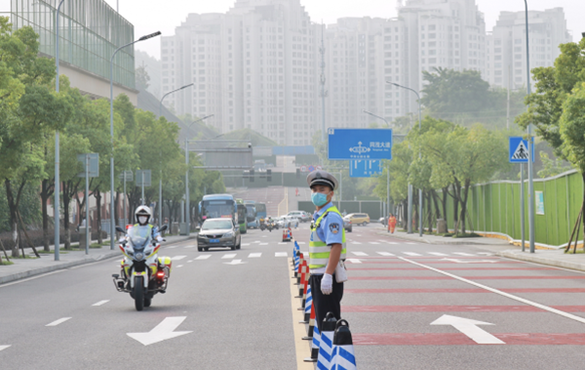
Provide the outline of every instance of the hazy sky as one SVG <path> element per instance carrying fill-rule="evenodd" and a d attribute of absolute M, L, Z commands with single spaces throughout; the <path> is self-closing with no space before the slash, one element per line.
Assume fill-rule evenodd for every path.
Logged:
<path fill-rule="evenodd" d="M 190 1 L 186 0 L 104 0 L 115 9 L 119 5 L 119 12 L 134 25 L 136 37 L 159 30 L 166 36 L 174 35 L 176 27 L 184 21 L 189 13 L 225 13 L 233 6 L 235 0 Z M 365 16 L 389 18 L 397 15 L 395 0 L 300 0 L 313 22 L 335 23 L 336 19 L 344 17 L 361 17 Z M 581 32 L 585 32 L 585 24 L 583 24 L 583 15 L 585 15 L 585 0 L 528 0 L 529 10 L 543 10 L 555 7 L 560 7 L 564 8 L 567 26 L 575 41 L 581 38 Z M 486 22 L 486 30 L 490 31 L 495 24 L 501 11 L 524 11 L 524 0 L 475 0 L 479 10 L 484 13 Z M 137 49 L 142 50 L 159 59 L 160 55 L 160 37 L 135 44 Z"/>

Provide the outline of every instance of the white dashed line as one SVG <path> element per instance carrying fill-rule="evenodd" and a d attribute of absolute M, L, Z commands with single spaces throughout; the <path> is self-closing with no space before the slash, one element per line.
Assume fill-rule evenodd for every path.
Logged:
<path fill-rule="evenodd" d="M 260 243 L 259 245 L 261 246 L 270 244 L 268 243 Z"/>
<path fill-rule="evenodd" d="M 235 253 L 231 254 L 230 252 L 230 254 L 226 254 L 221 257 L 223 259 L 230 259 L 234 258 L 237 254 Z"/>
<path fill-rule="evenodd" d="M 409 242 L 405 244 L 413 245 L 417 245 L 417 243 L 413 243 Z"/>
<path fill-rule="evenodd" d="M 72 318 L 70 317 L 66 317 L 59 319 L 46 325 L 47 326 L 56 326 Z"/>
<path fill-rule="evenodd" d="M 175 267 L 180 268 L 184 266 L 182 265 L 179 265 Z"/>
<path fill-rule="evenodd" d="M 103 300 L 101 301 L 100 301 L 96 303 L 95 303 L 91 306 L 100 306 L 110 301 L 108 300 Z"/>
<path fill-rule="evenodd" d="M 178 247 L 176 246 L 169 246 L 167 247 L 163 248 L 165 249 L 174 249 Z"/>
<path fill-rule="evenodd" d="M 171 258 L 172 261 L 176 261 L 181 260 L 187 257 L 186 255 L 181 255 L 172 257 Z"/>
<path fill-rule="evenodd" d="M 447 256 L 447 254 L 436 252 L 427 252 L 430 254 L 436 256 Z"/>
<path fill-rule="evenodd" d="M 248 246 L 251 244 L 249 243 L 243 243 L 240 245 L 244 246 Z"/>
<path fill-rule="evenodd" d="M 351 252 L 353 255 L 358 256 L 368 256 L 368 254 L 360 251 L 355 251 L 357 252 Z"/>
<path fill-rule="evenodd" d="M 275 257 L 288 257 L 288 253 L 286 252 L 275 252 Z"/>
<path fill-rule="evenodd" d="M 362 263 L 361 260 L 353 258 L 349 258 L 345 260 L 347 261 L 345 262 L 355 263 L 357 264 L 361 264 Z"/>
<path fill-rule="evenodd" d="M 209 254 L 205 255 L 201 255 L 194 259 L 197 260 L 204 260 L 209 258 L 212 256 Z"/>
<path fill-rule="evenodd" d="M 475 255 L 467 253 L 459 252 L 455 252 L 452 254 L 463 256 L 473 256 Z"/>
<path fill-rule="evenodd" d="M 405 254 L 409 256 L 421 256 L 421 254 L 410 252 L 402 252 Z"/>
<path fill-rule="evenodd" d="M 299 245 L 303 245 L 306 243 L 304 242 L 301 241 L 297 242 Z"/>
<path fill-rule="evenodd" d="M 12 345 L 0 345 L 0 351 L 4 350 L 5 349 L 6 349 Z"/>
<path fill-rule="evenodd" d="M 352 242 L 352 244 L 360 245 L 363 243 L 359 242 Z"/>
<path fill-rule="evenodd" d="M 378 242 L 369 242 L 369 244 L 377 245 L 381 244 Z"/>
<path fill-rule="evenodd" d="M 395 256 L 394 254 L 387 252 L 376 252 L 379 254 L 383 256 Z"/>
<path fill-rule="evenodd" d="M 248 256 L 248 258 L 257 258 L 261 257 L 262 253 L 250 253 Z"/>
<path fill-rule="evenodd" d="M 193 248 L 197 247 L 197 245 L 191 245 L 184 247 L 186 249 Z"/>

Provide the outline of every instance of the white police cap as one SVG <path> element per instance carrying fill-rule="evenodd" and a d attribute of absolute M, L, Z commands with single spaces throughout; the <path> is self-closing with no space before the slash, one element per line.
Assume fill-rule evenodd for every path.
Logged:
<path fill-rule="evenodd" d="M 325 171 L 321 170 L 317 170 L 310 173 L 307 177 L 307 182 L 310 188 L 316 185 L 325 185 L 331 187 L 333 191 L 338 187 L 338 180 L 331 174 Z"/>

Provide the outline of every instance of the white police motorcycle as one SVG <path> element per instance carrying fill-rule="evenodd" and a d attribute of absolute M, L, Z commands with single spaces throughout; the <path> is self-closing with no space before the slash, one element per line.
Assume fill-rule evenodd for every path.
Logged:
<path fill-rule="evenodd" d="M 137 311 L 142 311 L 144 307 L 150 307 L 153 296 L 158 293 L 165 293 L 166 291 L 171 270 L 171 257 L 158 257 L 157 253 L 161 245 L 152 237 L 158 233 L 157 228 L 147 225 L 143 226 L 137 225 L 135 226 L 130 226 L 127 231 L 117 226 L 116 231 L 127 234 L 120 241 L 119 247 L 125 257 L 121 262 L 121 270 L 120 274 L 113 274 L 112 277 L 117 290 L 121 292 L 129 293 L 135 302 L 135 307 Z M 160 230 L 161 232 L 167 229 L 167 225 L 163 225 Z"/>

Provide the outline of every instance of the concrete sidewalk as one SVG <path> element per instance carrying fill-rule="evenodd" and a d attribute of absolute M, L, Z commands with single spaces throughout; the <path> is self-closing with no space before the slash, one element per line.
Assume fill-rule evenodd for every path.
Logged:
<path fill-rule="evenodd" d="M 467 245 L 479 247 L 492 252 L 498 256 L 518 260 L 552 266 L 571 269 L 585 272 L 585 253 L 564 253 L 564 249 L 552 250 L 535 249 L 535 253 L 530 253 L 527 245 L 523 253 L 520 246 L 515 246 L 506 240 L 495 238 L 482 237 L 464 238 L 455 238 L 424 234 L 421 238 L 418 233 L 408 234 L 405 232 L 397 231 L 393 234 L 389 234 L 381 225 L 377 235 L 398 238 L 406 240 L 437 245 Z"/>
<path fill-rule="evenodd" d="M 59 256 L 59 260 L 55 262 L 54 248 L 51 253 L 41 253 L 42 248 L 37 248 L 37 250 L 42 257 L 36 258 L 33 253 L 31 258 L 22 259 L 18 258 L 10 258 L 12 265 L 0 265 L 0 284 L 4 284 L 10 282 L 46 273 L 69 268 L 75 266 L 112 258 L 121 258 L 122 254 L 116 244 L 115 250 L 111 250 L 109 245 L 98 248 L 89 248 L 87 256 L 84 250 L 74 250 L 70 251 L 60 250 Z M 162 247 L 163 251 L 165 244 L 183 241 L 196 238 L 196 232 L 189 235 L 173 236 L 166 236 Z M 2 260 L 5 261 L 5 257 L 2 253 Z M 33 252 L 27 248 L 26 252 Z"/>

